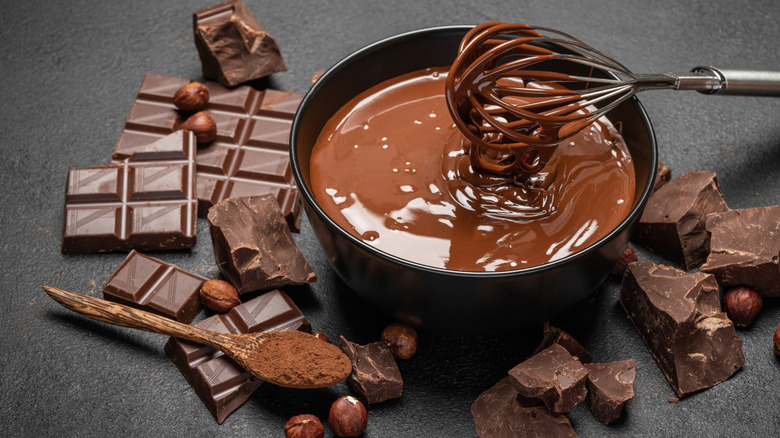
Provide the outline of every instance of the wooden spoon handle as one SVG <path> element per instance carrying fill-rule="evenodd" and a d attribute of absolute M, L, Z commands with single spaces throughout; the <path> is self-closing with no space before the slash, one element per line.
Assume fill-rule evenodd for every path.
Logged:
<path fill-rule="evenodd" d="M 97 298 L 66 291 L 55 287 L 43 286 L 44 291 L 52 298 L 64 307 L 93 319 L 108 323 L 171 336 L 207 345 L 222 350 L 226 341 L 221 334 L 201 329 L 141 310 L 124 305 Z"/>

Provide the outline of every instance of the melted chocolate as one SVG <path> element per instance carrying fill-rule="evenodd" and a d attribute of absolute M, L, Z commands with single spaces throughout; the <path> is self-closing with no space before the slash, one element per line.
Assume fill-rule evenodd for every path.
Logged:
<path fill-rule="evenodd" d="M 633 203 L 635 177 L 630 155 L 621 136 L 606 119 L 599 120 L 559 146 L 547 165 L 539 172 L 521 180 L 479 172 L 472 167 L 469 155 L 469 145 L 451 119 L 444 96 L 444 83 L 449 69 L 442 67 L 407 74 L 377 85 L 356 97 L 335 114 L 322 130 L 311 157 L 311 178 L 314 195 L 324 211 L 344 229 L 381 250 L 404 259 L 431 266 L 464 271 L 489 271 L 519 269 L 559 259 L 585 248 L 604 236 L 626 217 Z"/>

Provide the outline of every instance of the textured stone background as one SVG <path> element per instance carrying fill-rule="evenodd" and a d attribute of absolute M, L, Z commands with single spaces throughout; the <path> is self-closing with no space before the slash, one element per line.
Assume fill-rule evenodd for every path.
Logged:
<path fill-rule="evenodd" d="M 0 395 L 0 421 L 7 436 L 281 436 L 283 423 L 292 415 L 310 411 L 325 420 L 331 400 L 349 392 L 345 385 L 307 392 L 263 386 L 219 427 L 162 350 L 166 337 L 102 324 L 71 314 L 47 298 L 39 286 L 47 284 L 97 296 L 125 254 L 64 256 L 60 252 L 62 202 L 67 169 L 106 164 L 145 72 L 200 79 L 200 67 L 192 39 L 191 12 L 212 3 L 204 1 L 18 1 L 7 2 L 0 17 L 0 177 L 3 205 L 0 215 Z M 403 1 L 250 1 L 246 3 L 257 18 L 279 42 L 290 70 L 269 79 L 270 87 L 306 93 L 312 75 L 360 47 L 396 33 L 435 25 L 475 23 L 494 20 L 523 22 L 562 29 L 609 53 L 637 72 L 684 71 L 701 64 L 780 70 L 780 1 L 598 1 L 533 0 L 521 2 Z M 609 279 L 590 299 L 553 321 L 579 339 L 599 361 L 637 359 L 636 398 L 628 404 L 624 418 L 609 427 L 594 421 L 585 405 L 578 406 L 569 417 L 580 436 L 777 436 L 780 432 L 780 364 L 771 351 L 771 334 L 780 321 L 780 302 L 767 300 L 763 313 L 751 328 L 738 330 L 745 344 L 746 366 L 727 382 L 673 404 L 666 402 L 673 392 L 617 302 L 618 282 Z M 703 96 L 697 93 L 653 92 L 640 96 L 656 128 L 661 158 L 678 175 L 693 169 L 717 171 L 727 203 L 733 208 L 780 204 L 780 99 Z M 400 365 L 406 383 L 403 398 L 370 407 L 368 436 L 474 436 L 469 404 L 533 351 L 542 333 L 539 326 L 522 331 L 479 337 L 422 333 L 418 355 Z M 312 286 L 288 291 L 317 329 L 361 343 L 375 341 L 388 319 L 362 303 L 335 277 L 307 222 L 296 239 L 321 279 Z M 206 276 L 218 276 L 205 220 L 200 220 L 198 246 L 189 251 L 152 254 Z"/>

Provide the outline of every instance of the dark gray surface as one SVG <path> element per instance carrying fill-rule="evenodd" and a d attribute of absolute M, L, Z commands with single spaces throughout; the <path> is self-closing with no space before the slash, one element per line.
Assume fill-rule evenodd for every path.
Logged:
<path fill-rule="evenodd" d="M 325 420 L 331 400 L 350 391 L 346 386 L 307 391 L 282 389 L 264 385 L 222 425 L 218 426 L 163 351 L 165 337 L 102 324 L 71 314 L 46 297 L 39 287 L 46 284 L 98 296 L 101 288 L 124 258 L 125 254 L 64 256 L 60 252 L 62 202 L 67 169 L 106 164 L 145 72 L 200 79 L 200 68 L 191 34 L 191 12 L 211 2 L 93 1 L 48 2 L 19 0 L 5 5 L 0 18 L 0 88 L 0 178 L 5 206 L 0 214 L 0 338 L 3 350 L 0 356 L 0 422 L 5 436 L 283 436 L 282 425 L 292 415 L 310 411 Z M 438 2 L 436 8 L 422 1 L 288 2 L 247 1 L 250 10 L 279 42 L 290 71 L 271 78 L 270 86 L 305 93 L 315 72 L 328 67 L 353 50 L 394 33 L 430 26 L 501 20 L 549 26 L 567 31 L 609 53 L 637 72 L 685 71 L 699 64 L 780 70 L 780 1 L 618 1 Z M 609 279 L 592 298 L 553 322 L 568 330 L 600 361 L 637 359 L 636 398 L 627 405 L 625 417 L 609 427 L 596 422 L 583 404 L 568 415 L 580 436 L 777 436 L 780 432 L 780 364 L 771 351 L 771 334 L 780 321 L 780 302 L 769 299 L 754 326 L 738 331 L 745 344 L 746 365 L 730 380 L 671 405 L 666 398 L 674 394 L 617 302 L 618 282 Z M 696 93 L 652 92 L 640 96 L 656 128 L 661 158 L 678 175 L 695 168 L 717 172 L 727 203 L 733 208 L 780 204 L 780 99 L 706 97 Z M 403 398 L 370 407 L 368 436 L 474 436 L 469 404 L 534 349 L 542 333 L 538 326 L 525 331 L 486 337 L 451 336 L 422 332 L 417 356 L 399 364 L 406 383 Z M 306 223 L 296 240 L 321 279 L 314 286 L 287 291 L 319 330 L 365 344 L 376 339 L 388 319 L 359 302 L 336 277 Z M 151 254 L 207 276 L 218 276 L 205 220 L 200 220 L 198 246 L 190 251 Z M 657 260 L 640 250 L 640 257 Z"/>

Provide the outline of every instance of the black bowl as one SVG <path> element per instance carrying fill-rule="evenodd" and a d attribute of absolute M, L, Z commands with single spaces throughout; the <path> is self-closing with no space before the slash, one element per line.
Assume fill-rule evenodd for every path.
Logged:
<path fill-rule="evenodd" d="M 416 70 L 450 65 L 455 58 L 459 42 L 471 26 L 446 26 L 413 31 L 379 41 L 353 53 L 328 70 L 313 86 L 303 100 L 293 122 L 290 142 L 293 173 L 303 199 L 304 209 L 320 242 L 338 275 L 357 293 L 396 319 L 433 330 L 456 332 L 492 332 L 543 322 L 587 297 L 603 282 L 623 250 L 650 194 L 657 167 L 657 152 L 655 136 L 650 121 L 636 97 L 625 102 L 609 114 L 611 122 L 622 125 L 622 133 L 633 158 L 636 176 L 635 200 L 630 214 L 613 230 L 597 242 L 579 252 L 547 264 L 510 271 L 492 272 L 464 272 L 432 267 L 409 261 L 376 249 L 355 237 L 335 223 L 319 206 L 311 191 L 309 165 L 312 149 L 322 128 L 332 115 L 357 94 L 385 80 Z"/>

